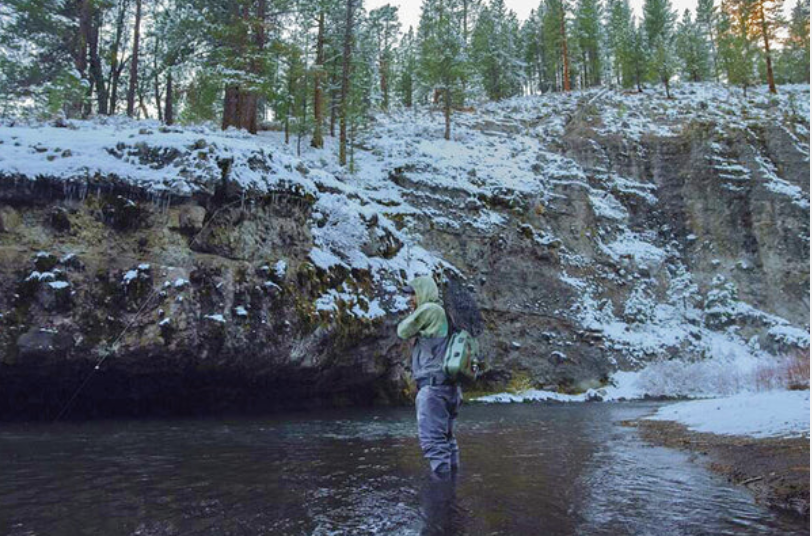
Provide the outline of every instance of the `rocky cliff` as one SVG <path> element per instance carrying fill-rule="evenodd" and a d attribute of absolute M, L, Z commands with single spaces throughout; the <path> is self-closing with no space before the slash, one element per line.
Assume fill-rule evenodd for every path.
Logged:
<path fill-rule="evenodd" d="M 0 411 L 4 418 L 53 417 L 83 384 L 70 409 L 73 415 L 186 413 L 233 409 L 244 411 L 323 404 L 400 403 L 409 400 L 407 346 L 394 337 L 394 326 L 407 307 L 396 288 L 414 275 L 459 272 L 479 299 L 488 328 L 482 343 L 491 368 L 477 389 L 490 390 L 519 385 L 573 394 L 617 383 L 617 371 L 661 370 L 644 387 L 651 394 L 688 394 L 699 382 L 692 375 L 709 363 L 735 368 L 737 363 L 772 359 L 809 348 L 809 86 L 784 87 L 777 98 L 756 90 L 747 98 L 716 85 L 684 85 L 670 102 L 656 91 L 626 95 L 605 90 L 511 100 L 455 115 L 453 140 L 442 140 L 442 116 L 427 110 L 379 116 L 355 146 L 351 171 L 336 167 L 332 149 L 297 152 L 272 131 L 256 137 L 198 127 L 170 128 L 147 122 L 8 123 L 0 128 Z"/>

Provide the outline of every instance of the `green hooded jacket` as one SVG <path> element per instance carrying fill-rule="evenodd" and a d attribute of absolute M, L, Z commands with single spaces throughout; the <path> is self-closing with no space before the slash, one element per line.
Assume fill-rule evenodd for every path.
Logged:
<path fill-rule="evenodd" d="M 398 336 L 403 339 L 409 339 L 417 335 L 426 338 L 445 337 L 448 333 L 448 323 L 445 311 L 440 304 L 438 288 L 433 279 L 427 276 L 421 276 L 408 283 L 414 289 L 417 300 L 417 309 L 399 323 L 397 330 Z"/>

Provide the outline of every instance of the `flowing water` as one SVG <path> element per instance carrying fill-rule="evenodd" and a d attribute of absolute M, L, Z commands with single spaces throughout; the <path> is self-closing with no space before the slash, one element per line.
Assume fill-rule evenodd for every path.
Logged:
<path fill-rule="evenodd" d="M 160 421 L 113 421 L 48 425 L 0 425 L 0 535 L 208 535 L 309 534 L 633 535 L 809 534 L 806 525 L 797 519 L 782 516 L 756 505 L 747 491 L 730 485 L 682 452 L 645 445 L 634 430 L 618 423 L 652 412 L 656 403 L 464 406 L 458 428 L 463 467 L 455 480 L 440 481 L 429 478 L 416 442 L 414 417 L 410 409 L 375 409 L 296 414 L 259 419 Z"/>

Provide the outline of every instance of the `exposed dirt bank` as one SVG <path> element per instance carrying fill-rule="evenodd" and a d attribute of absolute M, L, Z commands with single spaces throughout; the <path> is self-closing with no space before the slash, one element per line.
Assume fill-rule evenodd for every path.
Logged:
<path fill-rule="evenodd" d="M 760 439 L 738 436 L 728 436 L 693 432 L 683 425 L 673 422 L 640 420 L 623 423 L 638 428 L 643 438 L 653 444 L 691 451 L 699 461 L 705 462 L 710 469 L 724 476 L 731 482 L 744 486 L 755 495 L 757 502 L 775 508 L 791 512 L 809 518 L 810 484 L 810 443 L 808 438 L 790 438 Z"/>

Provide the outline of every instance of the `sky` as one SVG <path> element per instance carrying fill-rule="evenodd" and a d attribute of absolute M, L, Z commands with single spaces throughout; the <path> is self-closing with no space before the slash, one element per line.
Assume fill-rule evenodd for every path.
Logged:
<path fill-rule="evenodd" d="M 421 0 L 366 0 L 365 5 L 368 10 L 376 8 L 387 4 L 398 6 L 399 10 L 399 16 L 402 23 L 403 30 L 407 30 L 410 25 L 416 29 L 419 21 L 420 9 L 422 2 Z M 525 20 L 532 9 L 536 9 L 540 5 L 540 0 L 505 0 L 506 7 L 515 12 L 520 20 Z M 695 9 L 697 0 L 672 0 L 672 7 L 681 15 L 686 8 L 692 11 Z M 643 0 L 629 0 L 635 14 L 640 15 L 642 11 Z M 785 2 L 794 4 L 794 0 L 785 0 Z"/>
<path fill-rule="evenodd" d="M 365 0 L 366 9 L 373 9 L 387 4 L 396 5 L 399 9 L 399 16 L 402 23 L 402 31 L 407 30 L 410 25 L 416 29 L 419 22 L 421 0 Z M 531 10 L 539 6 L 541 0 L 505 0 L 506 6 L 517 14 L 518 18 L 523 21 L 527 18 Z M 686 8 L 694 12 L 698 0 L 671 0 L 672 8 L 681 16 Z M 641 17 L 642 13 L 643 0 L 629 0 L 635 14 Z M 796 0 L 784 0 L 784 13 L 789 14 Z"/>

